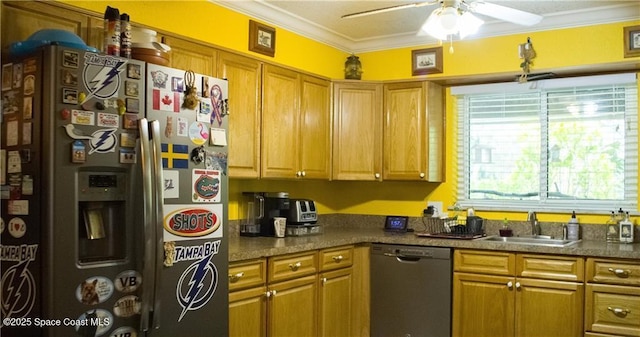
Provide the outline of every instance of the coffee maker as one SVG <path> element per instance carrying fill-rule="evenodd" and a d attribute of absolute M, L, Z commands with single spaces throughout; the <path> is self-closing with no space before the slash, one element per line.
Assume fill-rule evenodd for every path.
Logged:
<path fill-rule="evenodd" d="M 243 199 L 239 207 L 241 220 L 240 227 L 240 235 L 245 236 L 275 236 L 275 232 L 273 222 L 273 217 L 287 217 L 290 206 L 289 194 L 286 192 L 243 192 Z"/>

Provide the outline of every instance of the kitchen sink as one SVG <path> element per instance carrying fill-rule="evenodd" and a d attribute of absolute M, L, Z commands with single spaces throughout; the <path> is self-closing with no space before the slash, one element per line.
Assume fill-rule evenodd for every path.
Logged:
<path fill-rule="evenodd" d="M 491 236 L 481 238 L 476 240 L 483 240 L 493 242 L 500 242 L 516 244 L 528 245 L 532 245 L 552 247 L 566 247 L 570 246 L 579 242 L 579 241 L 559 239 L 554 239 L 548 236 L 544 236 L 540 235 L 540 236 L 511 237 Z"/>

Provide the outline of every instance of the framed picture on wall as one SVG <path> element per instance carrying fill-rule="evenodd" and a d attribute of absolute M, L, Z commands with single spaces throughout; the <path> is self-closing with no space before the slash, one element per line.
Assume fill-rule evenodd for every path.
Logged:
<path fill-rule="evenodd" d="M 412 76 L 439 73 L 443 73 L 443 63 L 442 58 L 443 56 L 442 47 L 435 47 L 437 48 L 432 48 L 416 50 L 412 50 Z"/>
<path fill-rule="evenodd" d="M 249 23 L 249 50 L 255 52 L 263 54 L 269 56 L 273 57 L 275 53 L 276 33 L 275 28 L 250 20 Z"/>
<path fill-rule="evenodd" d="M 636 26 L 624 27 L 624 58 L 631 57 L 635 57 L 640 56 L 640 26 Z"/>

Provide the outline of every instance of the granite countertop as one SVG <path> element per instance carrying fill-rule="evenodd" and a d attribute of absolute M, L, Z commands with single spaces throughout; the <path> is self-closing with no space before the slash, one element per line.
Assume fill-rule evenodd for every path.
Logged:
<path fill-rule="evenodd" d="M 398 234 L 386 233 L 380 228 L 357 228 L 325 227 L 322 234 L 306 236 L 278 238 L 268 237 L 253 237 L 233 236 L 229 237 L 229 262 L 238 261 L 320 249 L 352 244 L 373 243 L 379 243 L 462 248 L 546 254 L 629 259 L 640 259 L 640 243 L 629 244 L 607 243 L 602 240 L 583 240 L 567 247 L 555 247 L 539 246 L 487 241 L 479 239 L 473 240 L 447 239 L 418 237 L 412 232 Z"/>

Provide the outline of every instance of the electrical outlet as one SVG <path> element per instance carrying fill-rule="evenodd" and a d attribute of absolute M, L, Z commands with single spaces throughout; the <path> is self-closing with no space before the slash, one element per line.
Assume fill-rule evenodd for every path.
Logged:
<path fill-rule="evenodd" d="M 443 202 L 439 201 L 428 201 L 427 203 L 427 207 L 429 206 L 433 206 L 433 208 L 438 212 L 436 213 L 440 215 L 443 214 Z"/>

